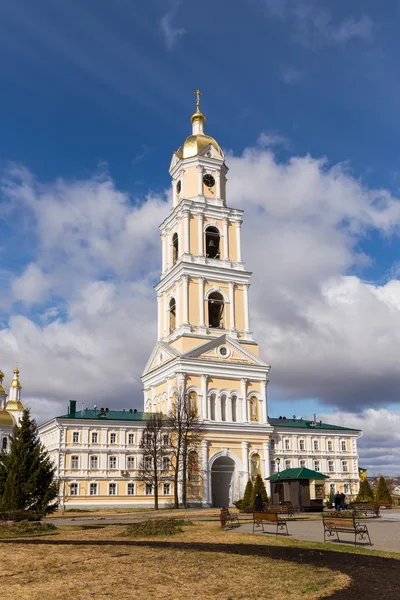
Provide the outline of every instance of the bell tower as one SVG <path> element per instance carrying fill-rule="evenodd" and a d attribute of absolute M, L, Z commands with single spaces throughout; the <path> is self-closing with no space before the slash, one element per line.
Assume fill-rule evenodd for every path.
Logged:
<path fill-rule="evenodd" d="M 206 118 L 200 110 L 200 92 L 196 90 L 196 110 L 191 118 L 192 132 L 173 155 L 170 167 L 171 182 L 173 194 L 173 205 L 171 213 L 160 227 L 162 243 L 162 275 L 156 288 L 158 301 L 158 340 L 168 343 L 179 352 L 184 352 L 198 345 L 201 339 L 210 339 L 225 333 L 244 344 L 246 348 L 257 354 L 257 348 L 253 341 L 250 326 L 248 300 L 250 273 L 245 270 L 241 250 L 241 227 L 243 210 L 228 208 L 226 200 L 226 183 L 228 170 L 223 152 L 215 139 L 205 134 L 204 129 Z"/>

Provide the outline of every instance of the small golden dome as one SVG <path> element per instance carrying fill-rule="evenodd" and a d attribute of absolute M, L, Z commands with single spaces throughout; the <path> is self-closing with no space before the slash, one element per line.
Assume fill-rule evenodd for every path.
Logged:
<path fill-rule="evenodd" d="M 8 395 L 4 387 L 0 384 L 0 396 L 5 396 L 3 395 L 7 396 Z"/>
<path fill-rule="evenodd" d="M 6 411 L 8 410 L 0 409 L 0 427 L 14 427 L 14 420 L 11 414 Z"/>
<path fill-rule="evenodd" d="M 21 401 L 17 400 L 10 400 L 7 402 L 6 409 L 6 410 L 21 411 L 23 411 L 25 408 Z"/>
<path fill-rule="evenodd" d="M 224 155 L 220 147 L 213 137 L 202 134 L 198 134 L 196 135 L 191 135 L 187 137 L 184 143 L 177 151 L 177 155 L 181 158 L 189 158 L 195 156 L 199 154 L 210 144 L 223 158 Z"/>
<path fill-rule="evenodd" d="M 0 381 L 4 379 L 4 374 L 0 369 Z"/>
<path fill-rule="evenodd" d="M 206 119 L 205 115 L 198 110 L 192 115 L 191 120 L 192 124 L 195 121 L 199 120 L 203 121 L 203 124 L 206 120 Z"/>

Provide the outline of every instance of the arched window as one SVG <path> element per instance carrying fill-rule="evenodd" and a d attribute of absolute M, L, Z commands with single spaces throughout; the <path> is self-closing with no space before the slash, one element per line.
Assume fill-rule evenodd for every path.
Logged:
<path fill-rule="evenodd" d="M 6 437 L 4 437 L 2 441 L 2 450 L 7 450 L 8 442 L 8 438 Z"/>
<path fill-rule="evenodd" d="M 258 453 L 256 453 L 251 456 L 250 461 L 251 478 L 254 482 L 258 474 L 262 475 L 261 474 L 261 462 L 260 457 Z"/>
<path fill-rule="evenodd" d="M 210 420 L 215 421 L 216 409 L 216 398 L 215 394 L 212 394 L 210 397 Z"/>
<path fill-rule="evenodd" d="M 171 333 L 175 330 L 176 326 L 176 303 L 174 298 L 173 297 L 170 301 L 169 306 L 169 333 Z"/>
<path fill-rule="evenodd" d="M 220 258 L 220 236 L 219 232 L 217 228 L 213 226 L 208 226 L 205 231 L 205 238 L 206 256 L 209 258 Z"/>
<path fill-rule="evenodd" d="M 224 329 L 224 300 L 221 294 L 217 292 L 214 292 L 209 295 L 208 300 L 208 308 L 209 328 L 219 328 Z"/>
<path fill-rule="evenodd" d="M 237 421 L 237 398 L 236 396 L 232 396 L 231 400 L 232 404 L 232 421 L 235 422 Z"/>
<path fill-rule="evenodd" d="M 177 262 L 179 253 L 179 249 L 178 234 L 176 233 L 174 233 L 172 238 L 173 252 L 173 264 L 175 264 Z"/>
<path fill-rule="evenodd" d="M 198 453 L 194 451 L 189 452 L 188 463 L 188 477 L 189 481 L 198 481 L 199 479 L 199 460 Z"/>
<path fill-rule="evenodd" d="M 226 397 L 227 396 L 223 395 L 221 397 L 221 419 L 222 421 L 226 421 Z"/>

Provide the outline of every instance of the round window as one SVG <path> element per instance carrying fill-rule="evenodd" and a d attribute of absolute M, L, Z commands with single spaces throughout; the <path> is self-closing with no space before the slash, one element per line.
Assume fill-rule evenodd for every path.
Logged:
<path fill-rule="evenodd" d="M 218 352 L 221 357 L 225 358 L 229 356 L 229 350 L 227 346 L 222 346 L 218 348 Z"/>

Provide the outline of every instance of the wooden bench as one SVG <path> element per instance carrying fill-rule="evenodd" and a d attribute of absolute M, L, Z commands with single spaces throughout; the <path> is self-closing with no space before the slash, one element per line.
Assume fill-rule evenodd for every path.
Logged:
<path fill-rule="evenodd" d="M 339 533 L 350 533 L 354 534 L 354 545 L 356 545 L 358 537 L 359 541 L 366 540 L 368 537 L 369 545 L 372 545 L 367 526 L 356 521 L 355 517 L 337 517 L 323 516 L 324 536 L 324 542 L 326 542 L 326 538 L 337 536 L 337 540 L 340 541 L 339 537 Z"/>
<path fill-rule="evenodd" d="M 221 509 L 220 514 L 221 529 L 222 528 L 231 523 L 236 522 L 239 526 L 239 520 L 237 515 L 230 512 L 229 509 Z"/>
<path fill-rule="evenodd" d="M 299 514 L 299 509 L 298 505 L 293 505 L 291 501 L 284 501 L 280 503 L 280 506 L 285 510 L 281 512 L 285 512 L 287 513 L 289 517 L 294 517 L 296 513 Z"/>
<path fill-rule="evenodd" d="M 387 500 L 382 500 L 378 502 L 379 508 L 383 508 L 390 509 L 392 508 L 392 504 Z"/>
<path fill-rule="evenodd" d="M 289 535 L 287 528 L 286 520 L 281 518 L 276 512 L 253 512 L 253 534 L 256 528 L 261 527 L 264 534 L 264 525 L 276 525 L 276 535 L 278 535 L 279 530 L 283 531 L 286 530 L 286 535 Z"/>
<path fill-rule="evenodd" d="M 375 516 L 376 517 L 380 517 L 380 508 L 379 504 L 370 502 L 354 502 L 349 505 L 353 511 L 358 512 L 363 514 L 367 517 Z"/>

